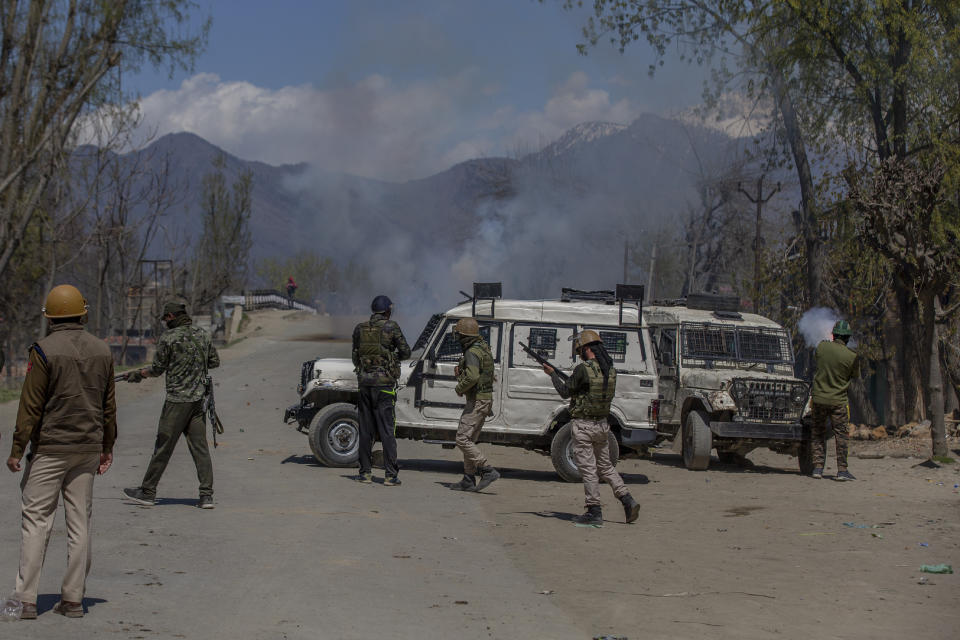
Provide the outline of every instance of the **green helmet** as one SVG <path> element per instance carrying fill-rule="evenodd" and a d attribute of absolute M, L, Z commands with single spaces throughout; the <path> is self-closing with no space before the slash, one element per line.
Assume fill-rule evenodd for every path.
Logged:
<path fill-rule="evenodd" d="M 853 335 L 849 323 L 845 320 L 838 320 L 834 326 L 832 331 L 833 335 L 838 336 L 848 336 Z"/>

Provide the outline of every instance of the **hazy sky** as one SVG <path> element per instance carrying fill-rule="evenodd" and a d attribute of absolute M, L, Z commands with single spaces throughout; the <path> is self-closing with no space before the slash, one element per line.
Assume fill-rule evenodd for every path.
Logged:
<path fill-rule="evenodd" d="M 516 156 L 543 146 L 580 121 L 598 120 L 627 123 L 643 112 L 663 113 L 699 102 L 703 72 L 680 62 L 670 63 L 651 79 L 646 71 L 653 58 L 646 44 L 640 43 L 623 55 L 604 43 L 584 57 L 576 52 L 586 11 L 563 11 L 558 0 L 322 0 L 198 0 L 202 11 L 214 17 L 209 46 L 197 61 L 195 72 L 172 77 L 149 71 L 125 80 L 139 95 L 147 124 L 159 134 L 189 130 L 242 158 L 276 164 L 307 161 L 322 169 L 390 180 L 421 178 L 473 157 L 505 155 Z"/>

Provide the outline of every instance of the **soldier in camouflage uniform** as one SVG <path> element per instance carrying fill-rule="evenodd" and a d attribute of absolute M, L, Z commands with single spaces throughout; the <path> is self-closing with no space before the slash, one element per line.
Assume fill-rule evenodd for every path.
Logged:
<path fill-rule="evenodd" d="M 464 475 L 460 482 L 451 486 L 452 490 L 467 491 L 481 491 L 500 477 L 498 471 L 490 465 L 476 443 L 486 418 L 492 414 L 494 373 L 494 360 L 490 347 L 480 335 L 478 322 L 473 318 L 461 318 L 455 325 L 454 332 L 464 352 L 455 370 L 457 381 L 455 390 L 458 396 L 465 396 L 466 401 L 460 420 L 456 437 L 456 445 L 464 456 Z M 476 475 L 480 476 L 479 481 L 475 480 Z"/>
<path fill-rule="evenodd" d="M 200 486 L 198 508 L 213 509 L 213 468 L 206 437 L 203 401 L 205 394 L 205 381 L 209 370 L 220 365 L 219 357 L 209 334 L 204 330 L 193 325 L 183 303 L 169 302 L 164 305 L 162 318 L 168 328 L 158 340 L 155 357 L 151 367 L 131 371 L 126 374 L 126 381 L 136 383 L 147 377 L 155 377 L 166 373 L 166 397 L 161 414 L 154 451 L 140 487 L 123 489 L 124 494 L 137 503 L 149 506 L 155 504 L 157 486 L 181 435 L 185 435 L 189 451 L 195 463 Z"/>
<path fill-rule="evenodd" d="M 599 478 L 607 482 L 623 505 L 626 523 L 632 523 L 638 518 L 640 506 L 631 495 L 611 461 L 609 450 L 609 426 L 607 419 L 616 387 L 616 371 L 599 335 L 591 330 L 584 330 L 575 337 L 574 348 L 583 361 L 576 367 L 567 381 L 560 378 L 552 367 L 543 364 L 544 371 L 549 374 L 554 385 L 561 397 L 571 399 L 570 407 L 574 460 L 583 479 L 586 511 L 574 519 L 575 524 L 601 526 L 603 522 L 599 486 Z"/>
<path fill-rule="evenodd" d="M 833 328 L 833 340 L 820 342 L 815 352 L 817 367 L 814 377 L 812 395 L 813 425 L 812 432 L 813 478 L 822 479 L 826 455 L 827 426 L 829 421 L 835 438 L 838 471 L 835 479 L 839 481 L 852 480 L 856 478 L 847 470 L 849 415 L 847 392 L 853 378 L 860 377 L 860 368 L 857 354 L 846 346 L 852 332 L 847 321 L 839 320 Z"/>
<path fill-rule="evenodd" d="M 359 482 L 372 483 L 372 447 L 375 435 L 379 437 L 383 447 L 385 474 L 384 486 L 399 486 L 395 424 L 396 384 L 400 374 L 400 362 L 410 356 L 411 351 L 398 324 L 390 319 L 393 304 L 387 296 L 381 295 L 374 298 L 371 307 L 373 313 L 368 321 L 359 324 L 355 327 L 352 338 L 352 358 L 358 378 L 359 396 Z"/>

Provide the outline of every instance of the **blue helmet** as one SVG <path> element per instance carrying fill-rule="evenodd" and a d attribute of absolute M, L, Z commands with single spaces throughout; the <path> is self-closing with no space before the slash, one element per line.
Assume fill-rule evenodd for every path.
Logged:
<path fill-rule="evenodd" d="M 390 311 L 393 303 L 386 295 L 378 295 L 373 300 L 371 306 L 371 310 L 376 313 L 380 312 L 381 313 Z"/>

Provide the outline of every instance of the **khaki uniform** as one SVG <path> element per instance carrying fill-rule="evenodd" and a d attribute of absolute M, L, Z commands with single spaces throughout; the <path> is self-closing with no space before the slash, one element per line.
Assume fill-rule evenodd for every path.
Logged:
<path fill-rule="evenodd" d="M 840 341 L 823 341 L 818 346 L 815 353 L 817 367 L 813 382 L 812 399 L 813 418 L 812 435 L 812 460 L 814 468 L 823 468 L 826 457 L 826 440 L 829 428 L 833 430 L 835 439 L 838 471 L 847 470 L 849 409 L 847 395 L 851 380 L 861 375 L 857 354 Z"/>
<path fill-rule="evenodd" d="M 616 370 L 611 367 L 605 389 L 601 368 L 595 360 L 587 360 L 576 367 L 566 383 L 555 372 L 551 377 L 555 387 L 563 398 L 571 397 L 572 432 L 574 461 L 583 479 L 586 507 L 601 506 L 599 486 L 601 480 L 609 484 L 618 499 L 630 494 L 620 475 L 615 469 L 609 455 L 609 427 L 607 417 L 616 386 Z"/>
<path fill-rule="evenodd" d="M 67 569 L 61 587 L 62 601 L 81 602 L 85 591 L 85 581 L 91 565 L 91 544 L 89 526 L 92 509 L 93 482 L 102 454 L 112 453 L 117 431 L 112 358 L 108 345 L 90 334 L 78 323 L 51 324 L 49 335 L 31 347 L 28 371 L 24 381 L 10 457 L 20 460 L 29 443 L 30 451 L 21 484 L 22 497 L 21 550 L 15 598 L 24 602 L 36 603 L 41 571 L 60 496 L 63 496 L 67 536 Z"/>
<path fill-rule="evenodd" d="M 457 393 L 465 396 L 466 401 L 459 423 L 455 441 L 464 458 L 464 475 L 470 476 L 477 475 L 479 470 L 488 466 L 488 461 L 476 444 L 487 416 L 492 415 L 494 370 L 494 360 L 489 346 L 480 336 L 468 338 L 464 343 L 465 349 L 457 367 L 458 375 Z"/>

